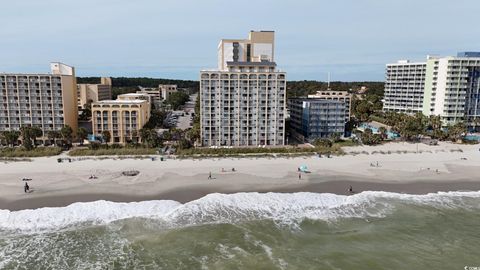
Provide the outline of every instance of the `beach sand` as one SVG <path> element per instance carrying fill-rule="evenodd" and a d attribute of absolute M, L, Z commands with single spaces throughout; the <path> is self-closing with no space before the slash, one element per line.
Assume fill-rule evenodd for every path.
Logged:
<path fill-rule="evenodd" d="M 347 155 L 329 158 L 323 157 L 275 158 L 232 158 L 193 160 L 189 159 L 181 160 L 168 159 L 165 161 L 145 159 L 110 159 L 96 160 L 92 159 L 62 163 L 57 163 L 57 157 L 43 158 L 34 158 L 32 162 L 18 162 L 0 163 L 0 209 L 18 210 L 54 206 L 63 206 L 76 202 L 103 200 L 122 202 L 150 200 L 174 200 L 182 203 L 196 199 L 210 193 L 263 192 L 325 192 L 339 194 L 349 194 L 348 189 L 351 185 L 355 192 L 370 190 L 417 194 L 421 194 L 441 191 L 480 190 L 480 156 L 479 145 L 460 145 L 449 143 L 442 143 L 436 146 L 400 142 L 376 146 L 349 147 L 344 149 Z M 29 182 L 31 193 L 24 193 L 22 177 L 33 178 Z M 126 170 L 137 170 L 141 173 L 135 177 L 124 176 L 120 173 Z M 297 168 L 305 164 L 310 173 L 303 173 L 299 181 Z M 96 175 L 98 179 L 88 179 L 92 175 Z M 210 172 L 213 179 L 207 179 Z"/>

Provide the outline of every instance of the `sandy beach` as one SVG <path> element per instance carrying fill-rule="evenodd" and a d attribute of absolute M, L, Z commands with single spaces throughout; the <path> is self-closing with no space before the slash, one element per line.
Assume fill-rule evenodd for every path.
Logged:
<path fill-rule="evenodd" d="M 355 192 L 370 190 L 417 194 L 421 194 L 441 191 L 480 190 L 480 156 L 479 145 L 461 145 L 449 143 L 442 143 L 436 146 L 400 142 L 376 146 L 348 147 L 344 149 L 347 154 L 343 156 L 326 157 L 274 158 L 233 158 L 192 160 L 188 159 L 180 160 L 169 159 L 165 161 L 145 159 L 110 159 L 96 160 L 92 159 L 61 163 L 57 163 L 57 157 L 43 158 L 36 158 L 31 162 L 18 162 L 0 163 L 0 209 L 18 210 L 54 206 L 63 206 L 76 202 L 103 200 L 122 202 L 167 199 L 185 202 L 200 198 L 209 193 L 264 192 L 293 192 L 306 191 L 323 193 L 348 194 L 348 189 L 351 185 Z M 33 178 L 29 182 L 31 193 L 24 193 L 22 177 Z M 137 170 L 141 172 L 136 176 L 122 176 L 124 170 Z M 297 168 L 303 165 L 307 166 L 309 173 L 301 173 L 301 180 Z M 89 179 L 91 175 L 95 175 L 98 179 Z M 212 179 L 207 179 L 211 172 Z"/>

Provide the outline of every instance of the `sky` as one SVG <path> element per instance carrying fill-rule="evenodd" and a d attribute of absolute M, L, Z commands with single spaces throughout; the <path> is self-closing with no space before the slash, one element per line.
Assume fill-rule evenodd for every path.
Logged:
<path fill-rule="evenodd" d="M 217 43 L 223 38 L 247 38 L 249 30 L 272 30 L 276 32 L 275 56 L 278 67 L 287 72 L 288 80 L 314 80 L 325 81 L 329 72 L 333 81 L 383 81 L 386 63 L 394 62 L 400 59 L 424 60 L 427 55 L 454 55 L 459 51 L 480 51 L 480 30 L 477 19 L 480 8 L 479 0 L 254 0 L 234 1 L 204 0 L 16 0 L 12 1 L 2 1 L 0 11 L 0 72 L 49 72 L 49 62 L 58 61 L 74 66 L 78 76 L 106 76 L 145 77 L 198 80 L 200 69 L 216 68 Z"/>

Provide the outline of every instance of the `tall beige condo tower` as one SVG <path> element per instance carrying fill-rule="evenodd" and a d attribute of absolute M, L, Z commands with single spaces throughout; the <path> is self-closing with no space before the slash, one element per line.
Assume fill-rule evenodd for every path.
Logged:
<path fill-rule="evenodd" d="M 78 117 L 77 104 L 77 90 L 75 72 L 73 67 L 60 63 L 51 63 L 51 74 L 0 74 L 0 131 L 19 130 L 24 126 L 35 126 L 40 128 L 43 133 L 43 139 L 47 140 L 47 131 L 58 131 L 67 124 L 75 131 L 77 130 L 77 121 Z"/>
<path fill-rule="evenodd" d="M 274 60 L 274 31 L 251 31 L 247 39 L 222 39 L 218 46 L 218 70 L 202 70 L 200 76 L 201 145 L 206 146 L 248 146 L 271 145 L 284 145 L 285 129 L 285 113 L 286 73 L 277 70 Z"/>

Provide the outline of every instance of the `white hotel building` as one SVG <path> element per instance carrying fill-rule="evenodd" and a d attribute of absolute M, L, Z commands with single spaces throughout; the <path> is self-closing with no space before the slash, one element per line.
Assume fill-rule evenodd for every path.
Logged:
<path fill-rule="evenodd" d="M 407 60 L 402 60 L 392 64 L 387 64 L 386 71 L 385 96 L 383 111 L 391 111 L 407 113 L 414 113 L 422 111 L 424 90 L 425 84 L 426 63 L 413 63 Z"/>
<path fill-rule="evenodd" d="M 477 127 L 480 116 L 480 53 L 472 52 L 459 53 L 456 57 L 428 57 L 426 62 L 418 63 L 400 63 L 387 65 L 384 110 L 389 111 L 393 110 L 408 113 L 421 112 L 425 115 L 439 115 L 445 126 L 463 121 L 470 127 Z"/>
<path fill-rule="evenodd" d="M 286 82 L 286 73 L 277 70 L 274 60 L 274 31 L 251 31 L 248 39 L 222 39 L 218 47 L 218 70 L 202 70 L 200 74 L 200 102 L 201 124 L 201 146 L 239 146 L 284 145 L 285 141 Z"/>

